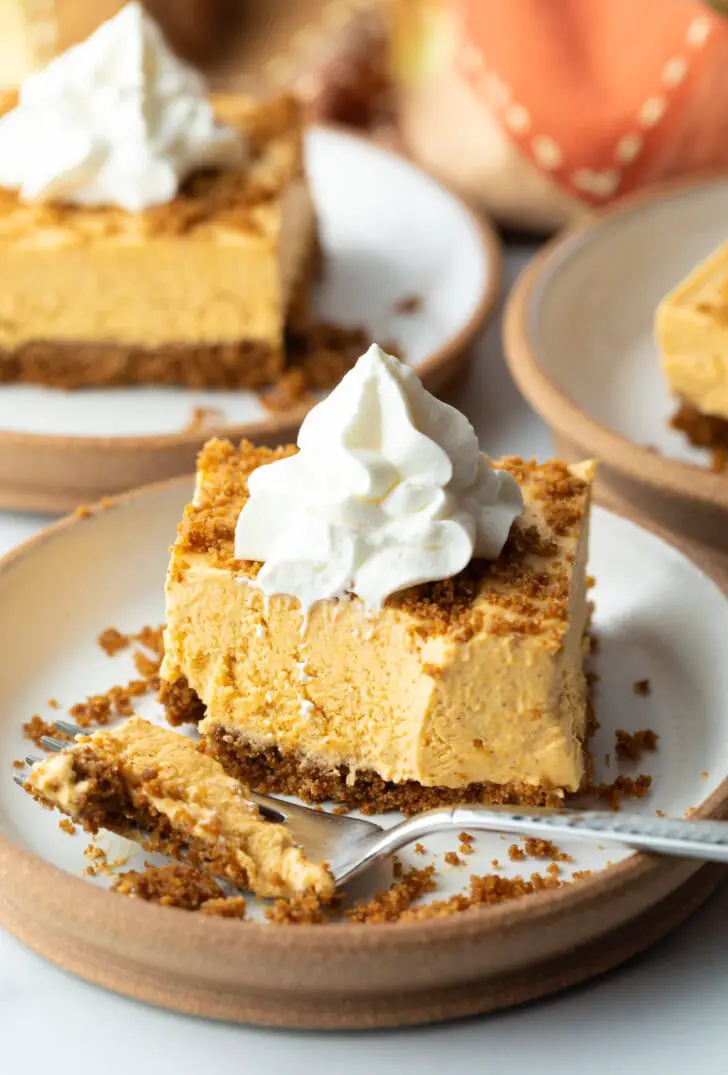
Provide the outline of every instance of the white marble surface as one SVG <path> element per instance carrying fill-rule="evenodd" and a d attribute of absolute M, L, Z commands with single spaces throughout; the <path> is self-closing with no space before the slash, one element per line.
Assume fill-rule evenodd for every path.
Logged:
<path fill-rule="evenodd" d="M 629 1069 L 664 1075 L 723 1075 L 728 1069 L 728 888 L 727 884 L 686 925 L 649 952 L 602 979 L 559 997 L 509 1012 L 442 1027 L 356 1034 L 325 1034 L 270 1031 L 209 1023 L 148 1008 L 101 991 L 58 971 L 0 931 L 0 1075 L 73 1075 L 93 1067 L 109 1074 L 197 1075 L 201 1071 L 244 1071 L 312 1073 L 322 1070 L 368 1075 L 374 1070 L 402 1075 L 426 1072 L 477 1073 L 502 1069 L 556 1073 L 573 1068 L 595 1075 L 620 1075 Z M 521 400 L 506 370 L 500 345 L 500 326 L 495 322 L 488 328 L 468 377 L 459 387 L 455 402 L 472 417 L 486 448 L 494 454 L 513 452 L 545 458 L 551 449 L 546 429 Z M 47 524 L 44 517 L 0 515 L 0 554 Z M 512 247 L 508 257 L 508 279 L 523 264 L 529 251 Z"/>

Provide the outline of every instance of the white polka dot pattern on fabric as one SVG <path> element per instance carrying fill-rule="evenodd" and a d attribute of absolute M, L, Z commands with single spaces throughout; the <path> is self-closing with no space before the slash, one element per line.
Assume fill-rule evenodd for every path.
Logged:
<path fill-rule="evenodd" d="M 694 47 L 699 47 L 704 44 L 711 31 L 711 24 L 709 18 L 705 17 L 698 17 L 692 21 L 688 29 L 687 36 L 687 40 L 688 44 Z"/>
<path fill-rule="evenodd" d="M 618 187 L 620 180 L 620 173 L 615 169 L 609 169 L 598 172 L 588 168 L 579 168 L 571 176 L 571 182 L 574 187 L 584 193 L 599 199 L 606 199 L 612 196 Z"/>
<path fill-rule="evenodd" d="M 644 142 L 642 135 L 635 133 L 631 133 L 622 137 L 617 144 L 615 154 L 618 161 L 623 164 L 628 164 L 635 160 L 639 154 L 643 146 Z"/>
<path fill-rule="evenodd" d="M 678 85 L 684 80 L 688 67 L 688 62 L 684 57 L 676 56 L 667 61 L 663 68 L 662 75 L 663 84 L 669 87 L 673 87 Z"/>
<path fill-rule="evenodd" d="M 653 127 L 658 123 L 664 114 L 666 109 L 666 103 L 664 99 L 659 97 L 651 97 L 646 100 L 640 111 L 640 120 L 645 127 Z"/>
<path fill-rule="evenodd" d="M 560 148 L 552 137 L 540 135 L 534 137 L 531 143 L 531 147 L 535 157 L 539 164 L 545 168 L 550 170 L 559 168 L 563 162 L 563 155 Z"/>
<path fill-rule="evenodd" d="M 683 31 L 688 48 L 683 55 L 679 48 L 673 55 L 667 54 L 662 63 L 654 93 L 645 100 L 637 110 L 631 125 L 611 146 L 611 166 L 608 157 L 598 159 L 602 167 L 579 166 L 579 161 L 560 139 L 540 130 L 529 109 L 513 98 L 511 89 L 494 69 L 487 69 L 484 56 L 470 44 L 464 48 L 462 56 L 462 73 L 472 75 L 472 83 L 523 150 L 544 173 L 560 172 L 558 179 L 575 193 L 597 202 L 609 200 L 618 192 L 623 182 L 623 172 L 646 152 L 645 147 L 653 141 L 648 133 L 660 124 L 673 100 L 673 92 L 685 82 L 693 62 L 690 52 L 703 46 L 715 28 L 712 14 L 694 17 Z M 630 188 L 638 174 L 625 171 L 625 189 Z M 609 154 L 610 148 L 602 147 Z M 474 58 L 477 51 L 478 63 Z"/>
<path fill-rule="evenodd" d="M 496 108 L 502 108 L 507 106 L 511 99 L 511 93 L 510 89 L 504 81 L 494 72 L 485 72 L 479 80 L 479 86 Z"/>
<path fill-rule="evenodd" d="M 530 128 L 530 116 L 528 111 L 523 105 L 517 104 L 513 104 L 506 109 L 505 118 L 506 125 L 516 133 L 524 133 Z"/>

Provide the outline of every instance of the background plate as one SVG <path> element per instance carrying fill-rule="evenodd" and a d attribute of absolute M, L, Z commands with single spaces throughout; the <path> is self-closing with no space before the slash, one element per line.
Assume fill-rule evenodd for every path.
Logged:
<path fill-rule="evenodd" d="M 521 277 L 508 302 L 505 333 L 509 363 L 520 389 L 531 404 L 549 423 L 559 439 L 559 449 L 575 458 L 594 453 L 604 465 L 599 475 L 620 495 L 678 530 L 728 549 L 728 476 L 710 473 L 708 452 L 694 448 L 667 424 L 677 408 L 663 375 L 653 327 L 656 307 L 665 294 L 726 239 L 725 221 L 728 217 L 728 176 L 669 184 L 623 200 L 614 208 L 596 215 L 587 225 L 548 245 Z"/>
<path fill-rule="evenodd" d="M 316 291 L 315 304 L 320 317 L 345 325 L 363 325 L 378 342 L 396 341 L 427 386 L 433 390 L 453 374 L 498 295 L 500 253 L 495 236 L 456 197 L 398 155 L 336 129 L 314 128 L 307 135 L 307 163 L 321 228 L 326 267 L 324 281 Z M 116 388 L 69 392 L 28 385 L 0 385 L 0 506 L 65 511 L 86 500 L 192 470 L 195 451 L 212 433 L 279 442 L 294 438 L 302 415 L 296 409 L 276 416 L 265 410 L 253 391 L 193 391 L 183 388 Z M 182 433 L 196 407 L 217 407 L 223 414 L 202 432 Z M 397 312 L 397 303 L 413 294 L 422 299 L 419 309 L 410 315 Z"/>

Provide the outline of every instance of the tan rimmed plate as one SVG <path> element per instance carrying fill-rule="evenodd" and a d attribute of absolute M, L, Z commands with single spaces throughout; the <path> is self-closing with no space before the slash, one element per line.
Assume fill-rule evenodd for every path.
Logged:
<path fill-rule="evenodd" d="M 511 370 L 524 396 L 552 427 L 560 454 L 572 459 L 594 456 L 600 458 L 600 478 L 615 494 L 677 531 L 728 551 L 728 474 L 711 473 L 707 452 L 690 447 L 682 436 L 667 425 L 677 406 L 665 383 L 653 334 L 655 307 L 666 292 L 727 237 L 728 176 L 713 177 L 667 185 L 625 200 L 616 207 L 593 217 L 587 224 L 548 245 L 522 274 L 509 299 L 505 320 L 505 345 Z"/>
<path fill-rule="evenodd" d="M 312 128 L 307 137 L 307 161 L 322 232 L 326 271 L 314 303 L 321 318 L 345 325 L 364 326 L 377 343 L 399 342 L 406 357 L 430 390 L 436 390 L 455 374 L 498 297 L 501 249 L 491 228 L 444 188 L 395 153 L 333 128 Z M 304 411 L 297 409 L 274 415 L 266 411 L 255 392 L 201 392 L 172 388 L 118 388 L 69 392 L 28 385 L 0 385 L 0 508 L 61 512 L 103 496 L 192 471 L 197 450 L 213 434 L 276 444 L 294 439 Z M 214 408 L 217 416 L 202 430 L 184 433 L 195 408 Z M 402 300 L 414 295 L 422 301 L 410 314 L 398 308 Z"/>
<path fill-rule="evenodd" d="M 565 879 L 576 869 L 594 872 L 571 886 L 453 917 L 408 924 L 277 927 L 261 922 L 263 908 L 251 900 L 251 923 L 204 919 L 184 912 L 147 905 L 105 892 L 101 883 L 82 878 L 84 837 L 59 832 L 57 816 L 38 808 L 13 782 L 11 762 L 28 752 L 19 724 L 35 712 L 52 719 L 51 697 L 67 705 L 135 675 L 129 655 L 107 658 L 94 639 L 109 624 L 128 631 L 161 620 L 167 548 L 192 485 L 183 479 L 122 497 L 83 520 L 62 521 L 0 562 L 0 782 L 0 922 L 29 946 L 82 977 L 144 1001 L 212 1017 L 289 1026 L 346 1027 L 383 1026 L 437 1020 L 494 1009 L 559 989 L 612 966 L 646 946 L 686 916 L 714 886 L 722 872 L 698 864 L 564 844 L 575 862 L 563 865 Z M 654 790 L 637 808 L 680 815 L 695 806 L 700 816 L 719 816 L 728 805 L 728 668 L 723 658 L 728 625 L 725 577 L 710 577 L 675 547 L 617 515 L 595 509 L 590 568 L 596 575 L 600 728 L 594 750 L 600 777 L 614 777 L 603 759 L 613 748 L 615 728 L 654 728 L 660 735 L 659 751 L 642 764 L 654 777 Z M 482 835 L 465 867 L 447 867 L 442 856 L 457 845 L 454 837 L 428 841 L 426 855 L 408 854 L 405 865 L 437 865 L 441 897 L 466 889 L 470 874 L 492 873 L 495 858 L 503 875 L 543 868 L 544 862 L 510 863 L 507 841 Z M 637 697 L 632 683 L 648 677 L 653 687 L 650 697 Z M 156 702 L 145 698 L 139 711 L 150 719 L 161 719 Z M 378 876 L 369 880 L 358 895 L 383 884 Z"/>

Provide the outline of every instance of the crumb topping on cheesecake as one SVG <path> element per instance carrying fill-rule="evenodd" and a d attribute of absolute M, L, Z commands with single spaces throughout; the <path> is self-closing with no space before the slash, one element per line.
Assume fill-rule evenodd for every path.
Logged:
<path fill-rule="evenodd" d="M 113 206 L 94 207 L 44 202 L 22 203 L 16 191 L 0 187 L 0 237 L 5 244 L 15 240 L 21 243 L 32 233 L 35 242 L 44 241 L 51 246 L 80 245 L 101 240 L 147 239 L 183 235 L 192 239 L 197 234 L 209 240 L 210 228 L 219 229 L 220 234 L 240 232 L 267 234 L 274 224 L 265 211 L 266 204 L 276 198 L 293 177 L 303 174 L 300 164 L 301 110 L 294 96 L 283 96 L 262 104 L 236 95 L 219 95 L 212 100 L 217 118 L 240 131 L 250 146 L 251 158 L 244 168 L 202 173 L 192 176 L 172 201 L 134 214 Z M 14 91 L 0 92 L 0 116 L 14 107 L 18 96 Z"/>
<path fill-rule="evenodd" d="M 558 560 L 559 540 L 578 535 L 589 484 L 559 460 L 542 464 L 508 456 L 496 464 L 511 473 L 521 486 L 528 485 L 532 510 L 514 523 L 502 554 L 493 561 L 475 559 L 454 577 L 413 587 L 387 599 L 386 605 L 399 609 L 418 622 L 417 630 L 421 637 L 446 633 L 463 642 L 482 629 L 485 613 L 478 600 L 487 591 L 491 632 L 533 635 L 568 623 L 569 573 Z M 187 507 L 178 532 L 178 555 L 205 553 L 217 567 L 233 569 L 240 577 L 255 578 L 262 564 L 234 559 L 234 537 L 237 518 L 248 498 L 247 481 L 250 474 L 258 467 L 296 453 L 294 445 L 275 449 L 256 447 L 243 440 L 238 450 L 229 442 L 213 439 L 202 449 L 197 468 L 202 477 L 195 502 Z"/>

